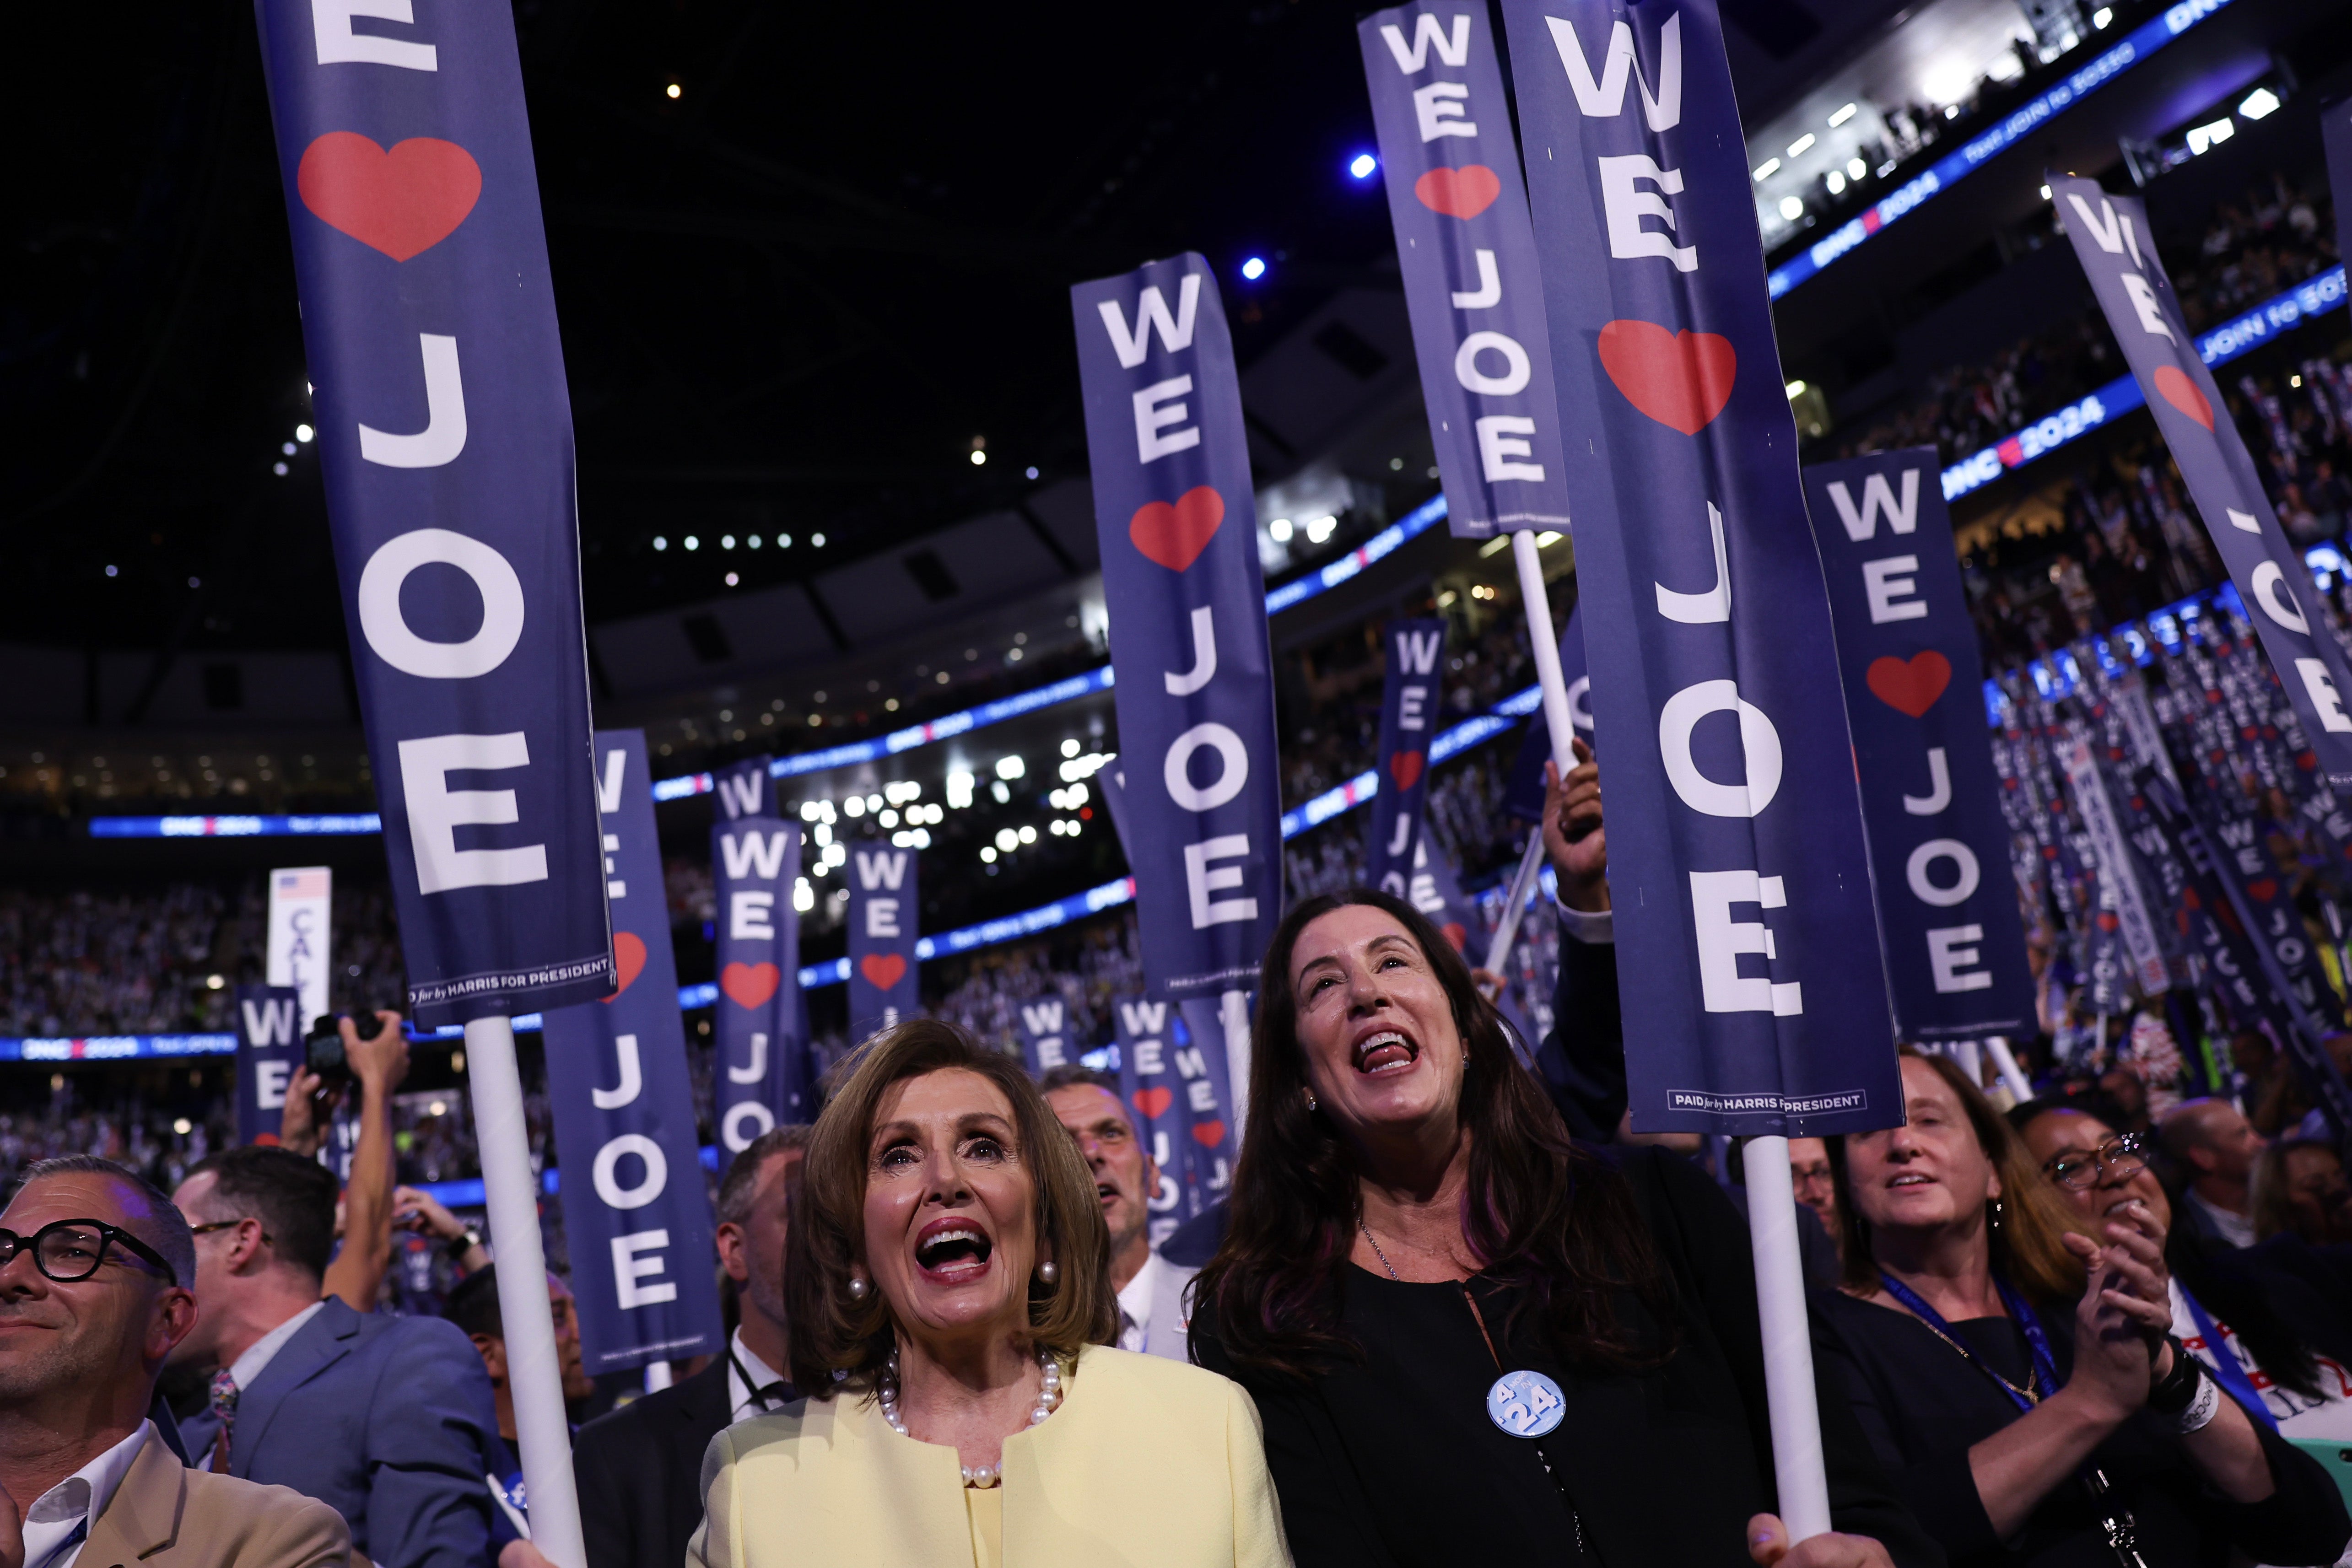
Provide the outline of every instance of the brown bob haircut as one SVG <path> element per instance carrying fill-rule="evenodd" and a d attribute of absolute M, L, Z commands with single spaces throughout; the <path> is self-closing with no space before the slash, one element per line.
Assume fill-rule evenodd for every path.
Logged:
<path fill-rule="evenodd" d="M 1227 1239 L 1196 1281 L 1197 1323 L 1206 1319 L 1236 1364 L 1299 1380 L 1361 1352 L 1340 1330 L 1339 1302 L 1362 1207 L 1356 1158 L 1327 1114 L 1309 1107 L 1307 1055 L 1297 1037 L 1291 956 L 1305 927 L 1337 909 L 1365 905 L 1392 917 L 1414 941 L 1444 992 L 1465 1055 L 1459 1115 L 1470 1136 L 1464 1228 L 1489 1278 L 1521 1285 L 1549 1342 L 1570 1364 L 1615 1371 L 1658 1364 L 1671 1354 L 1679 1332 L 1675 1294 L 1624 1176 L 1573 1141 L 1546 1092 L 1516 1056 L 1497 1009 L 1476 989 L 1465 961 L 1426 916 L 1403 901 L 1378 890 L 1357 888 L 1302 899 L 1285 915 L 1263 959 L 1253 1032 L 1248 1120 L 1234 1175 Z"/>
<path fill-rule="evenodd" d="M 1076 1147 L 1020 1063 L 945 1020 L 916 1018 L 884 1031 L 860 1047 L 811 1133 L 798 1185 L 791 1195 L 784 1273 L 792 1381 L 803 1394 L 818 1398 L 872 1390 L 896 1343 L 890 1307 L 878 1288 L 854 1301 L 847 1287 L 862 1253 L 871 1143 L 878 1111 L 893 1086 L 935 1072 L 961 1070 L 992 1083 L 1013 1108 L 1019 1161 L 1034 1179 L 1039 1255 L 1057 1261 L 1059 1279 L 1052 1287 L 1032 1277 L 1028 1290 L 1029 1322 L 1035 1339 L 1066 1364 L 1085 1345 L 1115 1343 L 1119 1318 L 1108 1272 L 1109 1245 L 1094 1177 Z"/>
<path fill-rule="evenodd" d="M 1951 1089 L 2000 1183 L 2000 1207 L 1989 1230 L 1992 1270 L 2038 1304 L 2071 1302 L 2086 1288 L 2085 1270 L 2062 1240 L 2071 1223 L 2021 1139 L 1977 1084 L 1952 1060 L 1904 1046 L 1900 1058 L 1923 1063 Z M 1853 1197 L 1844 1136 L 1828 1139 L 1836 1197 L 1843 1290 L 1864 1297 L 1881 1290 L 1880 1268 L 1871 1249 L 1870 1226 Z"/>

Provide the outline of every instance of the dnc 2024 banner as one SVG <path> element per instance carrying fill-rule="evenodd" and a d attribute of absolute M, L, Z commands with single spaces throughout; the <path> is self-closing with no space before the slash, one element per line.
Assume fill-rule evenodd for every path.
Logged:
<path fill-rule="evenodd" d="M 1906 1040 L 1940 1040 L 2034 1032 L 2033 991 L 1984 715 L 1980 655 L 1939 485 L 1935 448 L 1916 448 L 1810 467 L 1802 471 L 1810 512 L 1825 570 L 1878 894 L 1878 909 L 1898 1030 Z"/>
<path fill-rule="evenodd" d="M 723 1334 L 716 1283 L 710 1267 L 715 1221 L 700 1164 L 698 1128 L 644 733 L 638 730 L 597 731 L 595 791 L 604 830 L 602 843 L 620 988 L 610 999 L 549 1010 L 542 1019 L 550 1104 L 562 1181 L 561 1196 L 585 1365 L 597 1375 L 719 1351 Z"/>
<path fill-rule="evenodd" d="M 390 5 L 260 0 L 259 34 L 287 204 L 335 554 L 415 1019 L 429 1027 L 596 999 L 616 986 L 598 849 L 569 405 L 512 21 L 503 7 Z"/>
<path fill-rule="evenodd" d="M 1357 24 L 1431 431 L 1443 480 L 1451 534 L 1484 538 L 1500 531 L 1568 528 L 1561 434 L 1536 250 L 1509 115 L 1486 5 L 1433 0 L 1376 12 Z"/>
<path fill-rule="evenodd" d="M 1121 746 L 1125 820 L 1149 994 L 1172 1000 L 1248 987 L 1282 911 L 1279 752 L 1252 480 L 1232 346 L 1214 280 L 1203 257 L 1191 252 L 1072 288 Z"/>
<path fill-rule="evenodd" d="M 1708 0 L 1504 0 L 1563 426 L 1578 434 L 1563 454 L 1580 580 L 1580 610 L 1609 809 L 1610 873 L 1625 1013 L 1633 1125 L 1643 1130 L 1814 1135 L 1885 1126 L 1902 1116 L 1894 1037 L 1822 568 L 1808 521 L 1771 323 L 1742 134 L 1715 9 Z"/>

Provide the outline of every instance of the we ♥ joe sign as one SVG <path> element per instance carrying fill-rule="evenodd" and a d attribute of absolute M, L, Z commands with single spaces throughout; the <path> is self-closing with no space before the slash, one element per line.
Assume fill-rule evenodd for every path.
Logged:
<path fill-rule="evenodd" d="M 1282 911 L 1278 750 L 1251 473 L 1231 344 L 1218 293 L 1205 259 L 1188 253 L 1072 289 L 1116 688 L 1130 863 L 1135 878 L 1147 990 L 1153 998 L 1178 999 L 1248 987 Z"/>

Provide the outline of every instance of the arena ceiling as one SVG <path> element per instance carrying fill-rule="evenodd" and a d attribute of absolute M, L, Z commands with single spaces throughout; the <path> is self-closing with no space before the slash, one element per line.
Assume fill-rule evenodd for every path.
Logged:
<path fill-rule="evenodd" d="M 1379 182 L 1349 179 L 1344 165 L 1372 141 L 1349 6 L 1268 0 L 1202 0 L 1185 6 L 782 6 L 740 0 L 520 0 L 516 10 L 577 431 L 587 613 L 599 622 L 709 597 L 731 566 L 747 590 L 782 583 L 1015 501 L 1034 486 L 1085 468 L 1066 287 L 1187 247 L 1206 253 L 1223 283 L 1242 361 L 1347 286 L 1393 287 L 1391 245 Z M 20 148 L 0 317 L 0 642 L 158 649 L 335 647 L 343 640 L 314 446 L 281 451 L 309 413 L 287 229 L 249 5 L 209 0 L 154 9 L 45 7 L 18 41 Z M 1888 22 L 1893 0 L 1722 0 L 1744 100 L 1767 114 Z M 694 528 L 793 535 L 793 548 L 730 559 L 650 551 L 652 536 Z M 1251 255 L 1269 263 L 1255 284 L 1237 272 Z"/>

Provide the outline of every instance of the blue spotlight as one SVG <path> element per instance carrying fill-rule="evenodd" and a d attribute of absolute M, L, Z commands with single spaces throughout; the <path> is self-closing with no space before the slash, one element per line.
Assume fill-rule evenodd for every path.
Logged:
<path fill-rule="evenodd" d="M 1244 260 L 1240 268 L 1241 276 L 1246 280 L 1255 281 L 1262 277 L 1267 270 L 1267 265 L 1264 258 L 1254 256 Z"/>
<path fill-rule="evenodd" d="M 1354 178 L 1360 181 L 1369 179 L 1379 168 L 1378 159 L 1370 152 L 1360 152 L 1348 164 L 1348 172 Z"/>

